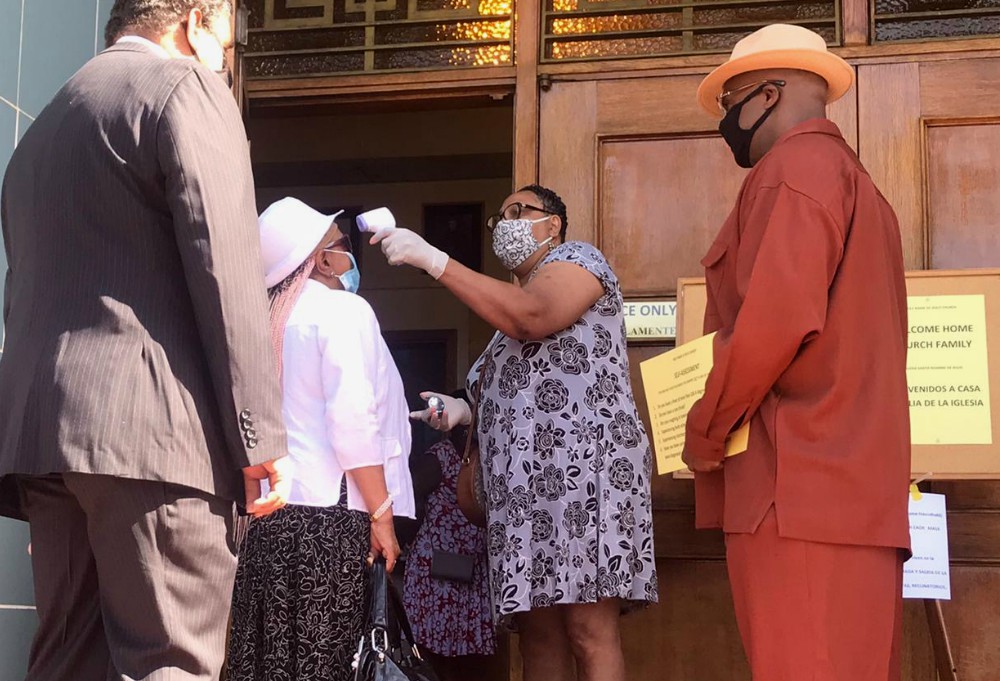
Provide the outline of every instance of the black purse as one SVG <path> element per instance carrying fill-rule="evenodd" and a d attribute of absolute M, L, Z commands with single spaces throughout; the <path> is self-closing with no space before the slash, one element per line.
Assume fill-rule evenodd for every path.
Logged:
<path fill-rule="evenodd" d="M 430 576 L 437 579 L 467 583 L 472 583 L 476 560 L 475 556 L 435 550 L 433 551 L 430 572 Z"/>
<path fill-rule="evenodd" d="M 371 569 L 371 581 L 372 595 L 370 615 L 370 630 L 360 639 L 354 681 L 440 681 L 426 661 L 421 658 L 399 595 L 387 575 L 384 559 L 377 559 Z"/>

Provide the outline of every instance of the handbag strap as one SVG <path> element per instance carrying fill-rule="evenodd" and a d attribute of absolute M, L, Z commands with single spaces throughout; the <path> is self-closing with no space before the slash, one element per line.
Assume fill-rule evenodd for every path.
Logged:
<path fill-rule="evenodd" d="M 372 564 L 371 573 L 372 599 L 371 604 L 371 625 L 373 629 L 380 629 L 394 637 L 398 629 L 407 644 L 404 648 L 411 649 L 415 644 L 415 639 L 400 594 L 390 579 L 386 568 L 385 559 L 380 557 Z"/>
<path fill-rule="evenodd" d="M 476 395 L 474 404 L 470 405 L 471 417 L 462 460 L 462 465 L 469 465 L 471 461 L 471 450 L 473 439 L 477 429 L 479 412 L 483 390 L 483 368 L 486 362 L 491 361 L 493 357 L 489 356 L 480 367 L 477 378 Z M 492 344 L 487 349 L 487 353 L 491 354 Z"/>
<path fill-rule="evenodd" d="M 378 628 L 388 631 L 389 626 L 388 607 L 388 592 L 389 585 L 385 562 L 384 558 L 379 557 L 373 564 L 371 568 L 371 586 L 372 590 L 370 612 L 371 624 L 373 628 Z"/>
<path fill-rule="evenodd" d="M 395 615 L 396 622 L 398 625 L 405 640 L 409 645 L 412 648 L 416 643 L 403 603 L 402 598 L 394 584 L 390 581 L 387 589 L 392 605 L 392 611 Z"/>

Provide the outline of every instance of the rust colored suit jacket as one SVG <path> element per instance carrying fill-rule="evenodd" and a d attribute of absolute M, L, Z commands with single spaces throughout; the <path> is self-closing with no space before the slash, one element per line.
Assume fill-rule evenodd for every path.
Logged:
<path fill-rule="evenodd" d="M 752 424 L 748 451 L 725 461 L 722 471 L 696 475 L 696 514 L 698 527 L 720 527 L 728 533 L 753 533 L 773 503 L 781 536 L 819 542 L 909 548 L 907 493 L 910 469 L 910 435 L 905 365 L 907 312 L 901 238 L 894 213 L 832 121 L 814 118 L 785 133 L 747 176 L 734 208 L 702 262 L 706 269 L 708 300 L 704 332 L 718 331 L 714 344 L 715 363 L 703 398 L 692 408 L 687 421 L 687 455 L 704 460 L 722 460 L 725 437 L 748 418 Z"/>

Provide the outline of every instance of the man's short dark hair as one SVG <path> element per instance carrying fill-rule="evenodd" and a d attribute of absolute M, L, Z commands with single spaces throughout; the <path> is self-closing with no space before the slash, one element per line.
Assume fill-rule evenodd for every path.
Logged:
<path fill-rule="evenodd" d="M 211 21 L 228 9 L 232 12 L 232 0 L 115 0 L 105 31 L 105 46 L 110 47 L 126 30 L 154 33 L 159 33 L 181 20 L 193 9 L 201 9 L 207 22 Z"/>

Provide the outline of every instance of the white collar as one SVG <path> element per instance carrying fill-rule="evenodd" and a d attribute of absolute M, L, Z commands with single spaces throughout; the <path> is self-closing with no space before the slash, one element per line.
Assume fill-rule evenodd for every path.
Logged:
<path fill-rule="evenodd" d="M 161 46 L 143 37 L 134 35 L 126 35 L 116 40 L 115 44 L 130 43 L 145 45 L 151 49 L 160 57 L 164 59 L 169 59 L 170 57 L 169 53 Z"/>

